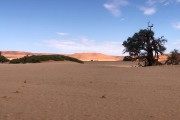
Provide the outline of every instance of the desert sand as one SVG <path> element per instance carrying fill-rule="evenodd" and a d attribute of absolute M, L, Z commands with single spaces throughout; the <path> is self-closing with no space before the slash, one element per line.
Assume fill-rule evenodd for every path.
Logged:
<path fill-rule="evenodd" d="M 132 67 L 132 62 L 86 62 L 85 64 L 81 64 L 68 62 L 52 62 L 48 63 L 26 64 L 12 65 L 14 64 L 0 64 L 0 120 L 180 120 L 180 66 L 165 66 L 143 67 Z"/>

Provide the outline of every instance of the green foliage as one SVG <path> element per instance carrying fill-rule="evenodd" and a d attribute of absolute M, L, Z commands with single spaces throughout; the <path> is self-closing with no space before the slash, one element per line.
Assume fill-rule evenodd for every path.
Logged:
<path fill-rule="evenodd" d="M 125 46 L 124 53 L 128 51 L 130 56 L 136 55 L 134 56 L 138 56 L 142 54 L 147 54 L 149 48 L 150 49 L 151 49 L 156 52 L 162 53 L 167 49 L 164 47 L 164 43 L 168 41 L 162 37 L 157 39 L 154 38 L 154 32 L 152 31 L 148 31 L 147 29 L 143 29 L 141 30 L 137 33 L 136 33 L 131 37 L 130 37 L 125 41 L 123 43 L 124 48 Z"/>
<path fill-rule="evenodd" d="M 159 54 L 163 54 L 163 53 L 166 49 L 164 45 L 167 40 L 162 37 L 156 39 L 154 36 L 154 32 L 149 29 L 141 29 L 140 31 L 136 33 L 131 37 L 124 41 L 122 45 L 125 47 L 124 51 L 123 51 L 124 53 L 128 52 L 130 56 L 147 56 L 148 62 L 149 60 L 149 65 L 153 65 L 155 62 L 155 58 L 158 58 L 159 56 Z"/>
<path fill-rule="evenodd" d="M 26 56 L 18 59 L 14 59 L 9 62 L 13 64 L 24 63 L 40 63 L 40 62 L 53 60 L 54 61 L 70 61 L 74 62 L 83 63 L 83 61 L 79 60 L 78 59 L 67 56 L 61 55 L 36 55 L 38 56 L 32 55 L 34 56 Z"/>
<path fill-rule="evenodd" d="M 21 60 L 19 59 L 13 59 L 12 61 L 11 59 L 9 63 L 13 64 L 17 64 L 21 63 Z"/>
<path fill-rule="evenodd" d="M 1 50 L 0 53 L 0 63 L 1 63 L 9 62 L 9 58 L 8 60 L 4 55 L 3 57 Z"/>
<path fill-rule="evenodd" d="M 9 61 L 6 57 L 5 57 L 1 55 L 0 58 L 0 63 L 10 62 Z"/>

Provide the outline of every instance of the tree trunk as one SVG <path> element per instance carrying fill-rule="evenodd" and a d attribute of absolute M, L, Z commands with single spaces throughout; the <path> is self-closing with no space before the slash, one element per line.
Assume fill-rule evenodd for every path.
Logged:
<path fill-rule="evenodd" d="M 146 38 L 147 48 L 147 59 L 149 63 L 148 67 L 149 66 L 155 65 L 154 64 L 155 62 L 153 54 L 153 50 L 151 42 L 151 28 L 146 35 L 147 39 Z"/>
<path fill-rule="evenodd" d="M 153 50 L 151 48 L 149 51 L 148 49 L 148 54 L 147 59 L 149 63 L 149 67 L 150 66 L 154 65 L 155 62 L 153 54 Z"/>

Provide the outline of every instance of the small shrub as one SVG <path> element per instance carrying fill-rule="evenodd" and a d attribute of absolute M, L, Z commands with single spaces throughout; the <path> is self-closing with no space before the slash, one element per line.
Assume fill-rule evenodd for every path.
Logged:
<path fill-rule="evenodd" d="M 14 59 L 9 61 L 11 62 L 9 63 L 13 64 L 17 64 L 21 63 L 20 59 Z"/>
<path fill-rule="evenodd" d="M 132 61 L 132 57 L 130 56 L 125 56 L 123 59 L 123 61 Z"/>
<path fill-rule="evenodd" d="M 6 57 L 5 57 L 1 55 L 0 56 L 0 63 L 10 62 L 9 61 Z"/>
<path fill-rule="evenodd" d="M 170 57 L 169 55 L 167 62 L 166 60 L 166 64 L 167 64 L 170 65 L 168 64 L 178 65 L 180 61 L 180 52 L 176 49 L 174 49 L 171 53 Z"/>

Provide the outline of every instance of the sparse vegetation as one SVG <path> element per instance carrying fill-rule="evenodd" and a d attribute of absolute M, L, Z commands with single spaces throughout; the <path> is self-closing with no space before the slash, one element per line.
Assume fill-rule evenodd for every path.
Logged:
<path fill-rule="evenodd" d="M 132 57 L 130 56 L 125 56 L 123 59 L 123 61 L 132 61 Z"/>
<path fill-rule="evenodd" d="M 11 64 L 26 63 L 40 63 L 40 62 L 53 60 L 54 61 L 70 61 L 75 62 L 82 63 L 84 62 L 78 59 L 67 56 L 61 55 L 36 55 L 38 56 L 32 55 L 34 56 L 27 56 L 20 58 L 11 60 L 10 62 Z"/>
<path fill-rule="evenodd" d="M 166 60 L 166 64 L 170 65 L 168 64 L 177 65 L 180 63 L 180 54 L 179 50 L 175 49 L 171 52 L 170 57 L 169 55 L 167 62 Z"/>
<path fill-rule="evenodd" d="M 0 63 L 1 63 L 9 62 L 9 58 L 8 60 L 5 56 L 4 57 L 0 51 Z"/>

